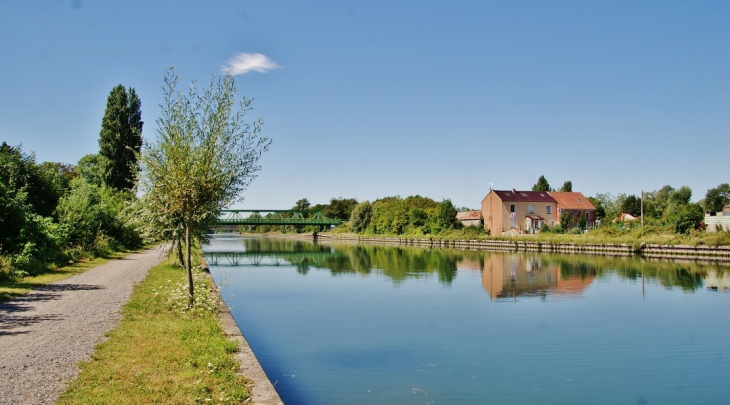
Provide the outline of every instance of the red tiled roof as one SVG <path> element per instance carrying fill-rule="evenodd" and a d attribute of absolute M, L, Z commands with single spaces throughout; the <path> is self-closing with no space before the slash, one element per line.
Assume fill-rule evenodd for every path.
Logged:
<path fill-rule="evenodd" d="M 562 210 L 595 210 L 595 208 L 583 194 L 579 192 L 548 192 L 557 201 L 558 207 Z"/>
<path fill-rule="evenodd" d="M 502 201 L 517 202 L 547 202 L 556 203 L 556 200 L 547 192 L 524 191 L 506 190 L 492 190 Z"/>
<path fill-rule="evenodd" d="M 463 212 L 457 212 L 456 217 L 457 220 L 479 220 L 481 215 L 481 211 L 465 211 Z"/>

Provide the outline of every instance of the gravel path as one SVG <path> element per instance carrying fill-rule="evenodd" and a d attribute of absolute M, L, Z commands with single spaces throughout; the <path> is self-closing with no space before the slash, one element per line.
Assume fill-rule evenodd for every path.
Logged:
<path fill-rule="evenodd" d="M 151 249 L 111 261 L 65 280 L 45 286 L 6 303 L 0 305 L 0 404 L 52 404 L 68 382 L 75 378 L 79 370 L 75 363 L 88 359 L 96 344 L 101 341 L 105 333 L 113 329 L 119 316 L 119 310 L 130 297 L 133 286 L 145 277 L 149 269 L 162 259 L 160 249 Z"/>

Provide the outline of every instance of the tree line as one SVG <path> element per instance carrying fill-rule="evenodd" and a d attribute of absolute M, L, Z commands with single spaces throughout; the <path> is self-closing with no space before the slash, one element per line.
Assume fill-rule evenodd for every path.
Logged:
<path fill-rule="evenodd" d="M 707 191 L 705 198 L 696 203 L 691 203 L 692 191 L 687 185 L 677 188 L 667 185 L 658 190 L 644 192 L 643 197 L 643 211 L 645 222 L 651 225 L 673 228 L 676 233 L 687 233 L 701 228 L 705 212 L 715 212 L 722 211 L 724 206 L 730 204 L 730 184 L 724 183 Z M 596 209 L 596 217 L 607 225 L 624 213 L 629 214 L 638 218 L 642 213 L 642 197 L 632 194 L 625 194 L 597 193 L 595 197 L 587 197 Z M 566 181 L 559 190 L 552 189 L 544 176 L 540 176 L 532 191 L 572 191 L 572 182 Z M 576 221 L 571 222 L 571 218 L 561 218 L 561 223 L 569 223 L 568 227 L 562 225 L 563 230 L 575 227 L 585 228 L 585 224 L 581 225 Z"/>
<path fill-rule="evenodd" d="M 0 148 L 0 279 L 16 280 L 68 262 L 106 254 L 125 248 L 133 248 L 150 241 L 169 241 L 168 247 L 177 249 L 180 264 L 186 268 L 188 279 L 189 305 L 193 302 L 191 247 L 194 240 L 202 238 L 219 211 L 242 198 L 242 193 L 260 170 L 258 159 L 268 150 L 271 140 L 261 136 L 262 119 L 250 124 L 243 119 L 253 106 L 250 98 L 237 99 L 235 81 L 230 74 L 214 77 L 209 86 L 199 89 L 194 81 L 186 91 L 178 91 L 179 77 L 173 67 L 165 71 L 164 98 L 154 137 L 143 144 L 141 102 L 134 89 L 118 85 L 109 94 L 99 136 L 99 153 L 83 156 L 76 165 L 51 162 L 37 163 L 34 155 L 23 152 L 22 147 L 3 144 Z"/>
<path fill-rule="evenodd" d="M 464 207 L 457 209 L 449 198 L 438 202 L 428 197 L 416 195 L 403 198 L 399 196 L 386 197 L 377 199 L 372 202 L 368 201 L 359 202 L 353 198 L 332 198 L 328 204 L 320 204 L 312 205 L 306 197 L 295 202 L 293 210 L 311 210 L 320 211 L 325 217 L 345 221 L 340 228 L 346 231 L 379 235 L 399 235 L 404 234 L 427 235 L 438 235 L 451 230 L 462 228 L 462 224 L 455 219 L 458 211 L 470 210 Z M 286 233 L 315 232 L 321 229 L 315 226 L 283 226 L 259 225 L 259 226 L 243 226 L 243 232 L 263 232 L 278 231 Z M 478 231 L 479 227 L 472 227 Z"/>
<path fill-rule="evenodd" d="M 311 204 L 307 198 L 299 199 L 291 208 L 295 210 L 319 210 L 325 217 L 345 221 L 340 230 L 360 234 L 385 235 L 441 235 L 463 229 L 470 234 L 484 233 L 483 226 L 464 227 L 456 219 L 456 212 L 478 210 L 465 207 L 456 208 L 449 199 L 438 202 L 430 198 L 416 195 L 404 198 L 394 196 L 359 202 L 354 198 L 332 198 L 328 204 Z M 730 201 L 730 186 L 726 183 L 707 191 L 706 197 L 698 203 L 691 203 L 692 190 L 687 185 L 676 189 L 668 185 L 658 190 L 644 192 L 644 213 L 645 223 L 678 233 L 687 233 L 700 228 L 705 212 L 721 211 Z M 587 197 L 596 209 L 596 216 L 605 227 L 614 226 L 611 221 L 625 212 L 638 218 L 641 214 L 641 198 L 634 195 L 625 194 L 597 193 L 595 197 Z M 551 227 L 546 225 L 542 231 L 554 233 L 578 232 L 586 229 L 586 221 L 584 216 L 570 217 L 567 212 L 562 214 L 560 224 Z M 316 232 L 322 229 L 316 226 L 288 226 L 260 225 L 243 227 L 243 231 L 263 233 L 274 231 L 286 233 Z M 540 176 L 532 191 L 551 191 L 572 192 L 572 183 L 569 179 L 558 189 L 552 188 L 545 176 Z M 622 222 L 616 226 L 626 226 Z"/>
<path fill-rule="evenodd" d="M 24 152 L 21 146 L 11 146 L 4 142 L 0 148 L 0 279 L 17 279 L 69 262 L 110 253 L 117 250 L 139 246 L 142 241 L 138 232 L 133 225 L 132 203 L 136 198 L 134 193 L 135 167 L 142 143 L 141 103 L 134 90 L 120 85 L 110 91 L 99 137 L 99 153 L 82 157 L 76 165 L 53 162 L 38 163 L 34 154 Z"/>

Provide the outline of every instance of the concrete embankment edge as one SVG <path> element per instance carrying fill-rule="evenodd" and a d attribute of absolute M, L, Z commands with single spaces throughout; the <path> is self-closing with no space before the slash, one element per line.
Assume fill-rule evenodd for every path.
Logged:
<path fill-rule="evenodd" d="M 660 259 L 676 259 L 730 262 L 730 247 L 723 246 L 719 247 L 676 245 L 643 245 L 637 248 L 624 244 L 620 245 L 608 244 L 592 244 L 550 243 L 535 241 L 513 240 L 446 240 L 422 238 L 379 237 L 344 235 L 320 235 L 320 239 L 336 241 L 348 241 L 373 244 L 415 246 L 434 248 L 450 248 L 470 250 L 517 252 L 521 251 L 530 252 L 580 254 L 611 256 L 635 256 Z"/>
<path fill-rule="evenodd" d="M 262 405 L 283 405 L 283 402 L 262 367 L 257 358 L 222 298 L 221 301 L 219 316 L 221 327 L 225 334 L 232 340 L 238 342 L 238 351 L 235 355 L 236 360 L 240 363 L 238 373 L 249 379 L 254 383 L 251 389 L 253 404 Z M 209 270 L 204 258 L 203 263 L 204 269 Z M 208 270 L 205 272 L 213 279 Z"/>

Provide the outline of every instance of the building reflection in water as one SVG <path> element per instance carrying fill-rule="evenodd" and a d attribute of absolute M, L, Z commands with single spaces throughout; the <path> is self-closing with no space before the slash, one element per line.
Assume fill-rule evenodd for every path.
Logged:
<path fill-rule="evenodd" d="M 719 272 L 716 270 L 709 270 L 706 275 L 705 281 L 707 289 L 714 290 L 730 290 L 730 272 L 727 271 L 723 272 Z"/>
<path fill-rule="evenodd" d="M 546 260 L 537 256 L 510 254 L 494 254 L 485 256 L 482 271 L 482 286 L 492 299 L 505 298 L 515 298 L 519 296 L 534 296 L 561 295 L 566 296 L 579 295 L 595 280 L 595 271 L 587 270 L 580 274 L 573 274 L 572 269 L 562 268 L 567 265 Z M 473 269 L 476 263 L 472 261 L 459 263 L 459 268 Z"/>

